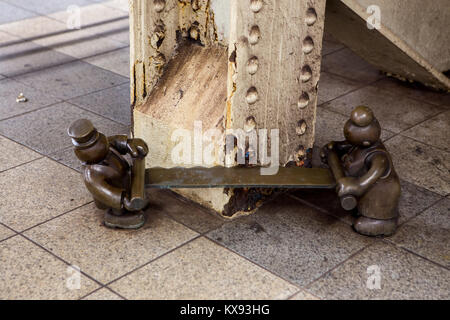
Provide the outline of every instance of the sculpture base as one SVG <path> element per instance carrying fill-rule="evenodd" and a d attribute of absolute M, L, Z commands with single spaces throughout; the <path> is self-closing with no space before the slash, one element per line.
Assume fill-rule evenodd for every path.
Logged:
<path fill-rule="evenodd" d="M 122 215 L 116 215 L 110 210 L 106 210 L 104 218 L 104 222 L 105 226 L 109 228 L 128 229 L 139 229 L 145 224 L 146 220 L 145 215 L 143 211 L 126 213 Z"/>

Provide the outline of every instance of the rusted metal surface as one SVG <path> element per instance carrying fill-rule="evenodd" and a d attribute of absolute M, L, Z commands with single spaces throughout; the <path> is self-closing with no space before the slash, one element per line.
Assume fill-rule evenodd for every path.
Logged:
<path fill-rule="evenodd" d="M 278 174 L 274 175 L 260 175 L 260 167 L 239 167 L 227 168 L 223 167 L 203 168 L 157 168 L 147 169 L 145 183 L 147 188 L 310 188 L 333 189 L 336 185 L 335 180 L 331 173 L 328 169 L 316 168 L 302 168 L 298 167 L 280 168 Z"/>

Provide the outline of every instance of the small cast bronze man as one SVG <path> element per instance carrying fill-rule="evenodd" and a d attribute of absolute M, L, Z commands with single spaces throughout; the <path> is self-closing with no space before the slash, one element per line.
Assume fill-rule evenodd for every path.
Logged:
<path fill-rule="evenodd" d="M 352 202 L 356 205 L 360 216 L 353 226 L 358 233 L 370 236 L 388 236 L 393 234 L 397 228 L 398 214 L 398 205 L 401 192 L 400 181 L 394 169 L 390 155 L 380 139 L 381 131 L 380 124 L 369 107 L 359 106 L 353 110 L 350 118 L 345 125 L 344 130 L 345 141 L 333 142 L 324 147 L 322 154 L 323 161 L 328 163 L 335 174 L 337 165 L 341 166 L 343 170 L 343 175 L 337 179 L 337 191 L 344 207 L 352 208 Z"/>
<path fill-rule="evenodd" d="M 144 176 L 145 168 L 144 159 L 148 152 L 148 147 L 142 139 L 130 139 L 125 135 L 119 135 L 108 137 L 98 131 L 89 120 L 81 119 L 76 121 L 69 127 L 68 132 L 74 145 L 77 158 L 83 162 L 82 172 L 85 184 L 92 195 L 97 208 L 107 210 L 104 219 L 105 225 L 112 228 L 135 229 L 142 227 L 145 222 L 145 216 L 142 210 L 147 206 L 148 202 L 145 196 L 144 183 Z M 125 158 L 126 153 L 131 156 L 132 164 Z"/>

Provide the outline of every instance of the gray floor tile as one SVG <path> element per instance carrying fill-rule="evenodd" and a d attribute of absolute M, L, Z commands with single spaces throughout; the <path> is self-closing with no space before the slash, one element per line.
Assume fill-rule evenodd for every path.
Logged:
<path fill-rule="evenodd" d="M 79 289 L 75 280 L 72 282 L 75 287 L 70 287 L 70 279 L 78 278 L 74 272 L 76 271 L 63 262 L 29 241 L 20 236 L 16 236 L 0 243 L 0 250 L 2 258 L 2 263 L 0 263 L 0 299 L 5 300 L 53 300 L 78 299 L 99 287 L 99 285 L 83 275 L 79 275 Z"/>
<path fill-rule="evenodd" d="M 450 199 L 446 198 L 441 201 L 404 225 L 400 229 L 395 236 L 389 239 L 400 246 L 408 249 L 420 255 L 438 263 L 450 269 L 450 247 L 449 243 L 450 227 Z"/>
<path fill-rule="evenodd" d="M 18 115 L 60 102 L 61 100 L 56 97 L 11 79 L 5 79 L 0 81 L 0 120 Z M 21 103 L 17 103 L 16 100 L 20 93 L 24 94 L 28 101 Z"/>
<path fill-rule="evenodd" d="M 441 199 L 442 197 L 434 193 L 405 181 L 401 181 L 402 188 L 402 192 L 399 204 L 399 224 L 402 224 L 412 218 L 421 213 L 426 209 Z M 292 192 L 293 195 L 322 210 L 340 219 L 348 224 L 353 224 L 355 219 L 357 216 L 357 211 L 346 211 L 341 207 L 340 202 L 334 191 L 310 190 L 297 190 Z"/>
<path fill-rule="evenodd" d="M 26 235 L 52 252 L 70 263 L 78 266 L 83 271 L 105 284 L 116 279 L 192 239 L 196 237 L 197 233 L 185 227 L 166 216 L 149 212 L 146 225 L 138 230 L 119 230 L 106 228 L 103 224 L 104 210 L 99 210 L 92 203 L 27 231 Z"/>
<path fill-rule="evenodd" d="M 450 111 L 447 111 L 436 116 L 402 133 L 404 135 L 424 143 L 440 148 L 449 152 L 450 150 Z"/>
<path fill-rule="evenodd" d="M 0 1 L 0 24 L 8 23 L 11 22 L 25 19 L 36 16 L 36 13 L 32 12 L 16 6 L 3 2 Z M 17 3 L 17 1 L 14 1 L 13 4 Z"/>
<path fill-rule="evenodd" d="M 115 87 L 107 89 L 87 95 L 69 100 L 72 103 L 84 109 L 88 110 L 125 125 L 131 125 L 130 89 L 129 83 L 125 83 L 125 84 Z"/>
<path fill-rule="evenodd" d="M 51 67 L 57 65 L 73 61 L 75 60 L 75 58 L 38 45 L 32 42 L 23 40 L 17 37 L 9 35 L 3 32 L 0 32 L 0 71 L 3 75 L 11 77 Z"/>
<path fill-rule="evenodd" d="M 44 0 L 46 1 L 38 0 L 3 0 L 5 1 L 21 7 L 28 10 L 37 12 L 44 15 L 59 11 L 66 11 L 70 5 L 84 6 L 92 3 L 88 0 Z"/>
<path fill-rule="evenodd" d="M 199 205 L 192 202 L 170 191 L 162 190 L 152 189 L 148 191 L 151 206 L 149 209 L 152 212 L 160 212 L 168 215 L 177 221 L 200 233 L 204 233 L 218 227 L 224 223 L 224 220 L 203 208 Z"/>
<path fill-rule="evenodd" d="M 91 64 L 99 67 L 113 72 L 128 78 L 130 77 L 130 48 L 126 47 L 112 52 L 95 56 L 90 58 L 85 59 L 83 60 Z"/>
<path fill-rule="evenodd" d="M 121 125 L 89 112 L 82 110 L 75 106 L 68 103 L 62 103 L 6 120 L 0 122 L 0 133 L 41 153 L 46 154 L 51 154 L 71 146 L 71 141 L 67 134 L 67 129 L 73 121 L 82 118 L 86 118 L 92 121 L 98 130 L 108 135 L 121 134 L 128 134 L 128 126 Z"/>
<path fill-rule="evenodd" d="M 82 29 L 72 29 L 68 28 L 67 23 L 63 22 L 44 16 L 37 17 L 2 25 L 0 25 L 0 30 L 17 36 L 25 40 L 34 42 L 39 45 L 47 47 L 64 54 L 81 59 L 111 51 L 127 46 L 127 44 L 116 41 L 110 38 L 100 36 L 90 32 L 88 28 Z"/>
<path fill-rule="evenodd" d="M 68 99 L 84 95 L 124 83 L 128 83 L 128 79 L 108 71 L 96 67 L 84 62 L 78 61 L 27 74 L 17 78 L 17 80 L 30 86 L 63 99 Z"/>
<path fill-rule="evenodd" d="M 129 11 L 129 7 L 128 0 L 111 0 L 109 1 L 102 1 L 102 3 L 103 5 L 118 9 L 128 13 Z"/>
<path fill-rule="evenodd" d="M 0 172 L 4 171 L 11 168 L 22 164 L 36 159 L 42 156 L 39 154 L 6 138 L 0 136 Z"/>
<path fill-rule="evenodd" d="M 92 197 L 86 189 L 82 181 L 80 174 L 47 158 L 42 158 L 29 163 L 4 172 L 0 173 L 0 199 L 1 197 L 0 216 L 1 222 L 17 231 L 22 231 L 35 225 L 64 213 L 92 201 Z"/>
<path fill-rule="evenodd" d="M 308 287 L 308 291 L 321 298 L 328 299 L 439 299 L 450 299 L 450 271 L 438 266 L 419 257 L 391 245 L 380 242 L 364 250 L 325 276 Z M 380 289 L 376 289 L 376 284 L 373 280 L 378 267 L 380 277 Z"/>
<path fill-rule="evenodd" d="M 286 299 L 298 291 L 296 287 L 253 264 L 247 260 L 204 238 L 199 238 L 187 244 L 117 281 L 109 285 L 113 290 L 128 299 L 163 299 L 175 299 L 199 300 L 210 299 L 226 300 L 241 299 Z"/>
<path fill-rule="evenodd" d="M 375 115 L 380 122 L 382 128 L 393 132 L 398 133 L 411 127 L 443 111 L 443 108 L 423 103 L 406 97 L 393 94 L 388 91 L 371 86 L 369 86 L 332 101 L 332 102 L 323 104 L 322 106 L 342 114 L 349 116 L 351 112 L 356 106 L 365 105 L 373 109 Z"/>
<path fill-rule="evenodd" d="M 320 76 L 319 88 L 318 99 L 318 106 L 325 102 L 332 100 L 349 92 L 361 86 L 361 84 L 355 81 L 349 80 L 326 72 L 322 72 Z"/>
<path fill-rule="evenodd" d="M 87 6 L 80 7 L 80 28 L 94 34 L 120 42 L 125 44 L 129 44 L 129 27 L 128 14 L 124 11 L 97 3 L 92 3 Z M 48 16 L 65 23 L 70 17 L 72 13 L 68 12 L 64 10 L 50 15 Z"/>
<path fill-rule="evenodd" d="M 350 49 L 347 48 L 334 52 L 323 57 L 322 64 L 322 71 L 324 71 L 339 75 L 349 79 L 355 80 L 362 83 L 370 83 L 382 78 L 383 77 L 377 69 L 369 64 L 361 58 L 355 54 Z"/>
<path fill-rule="evenodd" d="M 282 195 L 273 201 L 260 208 L 256 214 L 238 219 L 221 227 L 209 233 L 208 237 L 218 242 L 277 274 L 302 286 L 306 285 L 372 242 L 372 239 L 358 235 L 347 225 L 328 215 L 322 213 L 291 198 L 286 195 Z"/>
<path fill-rule="evenodd" d="M 438 92 L 431 89 L 425 88 L 419 85 L 410 84 L 396 79 L 386 78 L 381 80 L 374 84 L 374 86 L 390 91 L 395 94 L 399 94 L 420 100 L 424 102 L 436 105 L 441 105 L 450 106 L 450 93 Z"/>
<path fill-rule="evenodd" d="M 448 165 L 448 159 L 450 159 L 450 153 L 432 147 L 399 135 L 387 141 L 386 145 L 392 156 L 395 168 L 400 177 L 405 180 L 439 194 L 445 196 L 450 193 L 450 179 Z"/>
<path fill-rule="evenodd" d="M 73 147 L 69 147 L 68 149 L 61 150 L 56 152 L 49 155 L 49 157 L 77 171 L 81 172 L 82 164 L 79 159 L 75 156 Z"/>

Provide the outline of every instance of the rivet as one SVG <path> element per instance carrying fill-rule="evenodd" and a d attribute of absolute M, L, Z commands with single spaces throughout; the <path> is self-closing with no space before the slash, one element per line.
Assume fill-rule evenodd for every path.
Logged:
<path fill-rule="evenodd" d="M 301 77 L 302 82 L 309 82 L 312 77 L 312 72 L 311 68 L 307 65 L 302 68 L 300 79 Z"/>
<path fill-rule="evenodd" d="M 312 26 L 316 21 L 317 19 L 317 14 L 314 8 L 309 8 L 306 13 L 306 16 L 305 21 L 308 26 Z"/>
<path fill-rule="evenodd" d="M 309 104 L 310 99 L 308 94 L 307 92 L 303 92 L 300 97 L 298 102 L 298 106 L 301 110 L 302 109 L 306 108 Z"/>
<path fill-rule="evenodd" d="M 165 6 L 165 0 L 154 0 L 154 7 L 155 11 L 159 13 L 160 12 L 164 10 Z"/>
<path fill-rule="evenodd" d="M 191 38 L 195 40 L 198 40 L 199 36 L 199 31 L 197 27 L 196 26 L 192 26 L 190 29 L 189 33 L 190 37 Z"/>
<path fill-rule="evenodd" d="M 296 132 L 298 136 L 300 136 L 304 135 L 306 133 L 307 129 L 307 124 L 305 120 L 301 120 L 297 123 Z"/>
<path fill-rule="evenodd" d="M 263 4 L 262 0 L 250 0 L 250 8 L 253 12 L 258 13 L 261 9 L 263 5 Z"/>
<path fill-rule="evenodd" d="M 256 88 L 255 87 L 251 87 L 247 92 L 246 97 L 247 103 L 251 105 L 252 104 L 256 103 L 258 99 L 258 93 Z"/>
<path fill-rule="evenodd" d="M 309 36 L 308 36 L 304 39 L 303 43 L 303 47 L 302 49 L 305 54 L 308 54 L 312 52 L 314 48 L 314 44 L 313 39 Z"/>
<path fill-rule="evenodd" d="M 255 25 L 250 29 L 249 38 L 249 43 L 253 45 L 257 44 L 259 42 L 261 35 L 261 33 L 259 27 L 256 25 Z"/>
<path fill-rule="evenodd" d="M 249 116 L 246 120 L 244 127 L 245 132 L 249 133 L 249 132 L 253 131 L 256 127 L 256 121 L 254 117 L 253 116 Z"/>
<path fill-rule="evenodd" d="M 247 64 L 247 70 L 250 75 L 254 75 L 258 71 L 259 65 L 259 61 L 257 57 L 255 56 L 251 58 L 250 58 Z"/>

